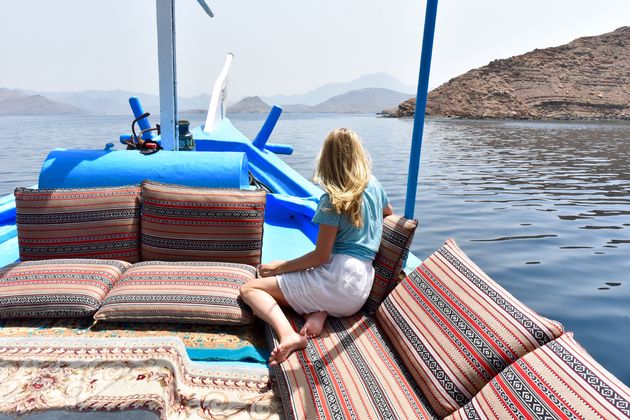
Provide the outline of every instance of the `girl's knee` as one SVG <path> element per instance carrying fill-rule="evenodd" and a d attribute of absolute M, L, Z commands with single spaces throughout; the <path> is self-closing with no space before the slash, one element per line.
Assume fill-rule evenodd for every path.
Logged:
<path fill-rule="evenodd" d="M 240 296 L 243 297 L 250 291 L 253 289 L 250 283 L 244 283 L 244 284 L 240 286 L 239 291 Z"/>
<path fill-rule="evenodd" d="M 259 279 L 254 279 L 256 280 L 251 280 L 241 285 L 239 290 L 241 297 L 245 294 L 252 291 L 253 290 L 259 289 L 264 290 L 264 285 L 260 283 Z"/>

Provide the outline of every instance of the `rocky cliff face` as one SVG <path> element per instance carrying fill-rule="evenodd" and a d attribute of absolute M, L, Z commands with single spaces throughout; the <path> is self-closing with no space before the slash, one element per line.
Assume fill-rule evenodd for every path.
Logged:
<path fill-rule="evenodd" d="M 479 118 L 547 119 L 630 119 L 630 27 L 622 27 L 612 32 L 598 36 L 580 38 L 562 46 L 533 51 L 519 56 L 493 61 L 486 66 L 472 70 L 451 80 L 430 92 L 427 105 L 427 115 Z M 412 116 L 415 108 L 415 100 L 402 103 L 397 110 L 390 112 L 391 116 Z"/>

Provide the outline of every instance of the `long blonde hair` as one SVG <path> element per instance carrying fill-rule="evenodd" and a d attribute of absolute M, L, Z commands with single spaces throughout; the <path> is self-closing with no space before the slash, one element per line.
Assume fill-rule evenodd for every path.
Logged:
<path fill-rule="evenodd" d="M 354 226 L 359 228 L 363 226 L 362 203 L 362 195 L 369 182 L 371 175 L 371 159 L 363 147 L 359 136 L 351 130 L 346 128 L 339 128 L 331 131 L 326 138 L 319 155 L 314 175 L 314 181 L 321 185 L 330 196 L 330 201 L 334 211 L 347 215 Z"/>

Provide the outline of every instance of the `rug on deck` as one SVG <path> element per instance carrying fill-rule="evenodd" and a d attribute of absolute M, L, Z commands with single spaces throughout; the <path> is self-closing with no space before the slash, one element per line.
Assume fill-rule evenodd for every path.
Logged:
<path fill-rule="evenodd" d="M 269 356 L 262 328 L 258 323 L 242 326 L 223 326 L 196 324 L 151 323 L 111 322 L 94 324 L 93 318 L 73 318 L 71 319 L 42 319 L 0 320 L 0 338 L 17 337 L 47 337 L 51 338 L 74 337 L 102 339 L 109 338 L 137 338 L 175 336 L 182 340 L 191 360 L 220 361 L 248 361 L 265 363 Z"/>
<path fill-rule="evenodd" d="M 22 338 L 0 338 L 0 414 L 17 415 L 44 410 L 66 410 L 75 411 L 148 409 L 158 413 L 165 419 L 253 418 L 257 419 L 278 418 L 282 409 L 281 403 L 271 390 L 268 367 L 258 363 L 190 362 L 180 340 L 172 337 L 122 338 L 114 340 L 110 338 L 58 338 L 32 337 L 27 342 Z"/>

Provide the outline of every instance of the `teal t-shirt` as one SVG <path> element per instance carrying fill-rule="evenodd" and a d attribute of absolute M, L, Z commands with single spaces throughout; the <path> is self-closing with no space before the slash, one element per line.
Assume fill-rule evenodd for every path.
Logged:
<path fill-rule="evenodd" d="M 355 228 L 347 216 L 336 212 L 330 203 L 329 194 L 324 194 L 321 198 L 315 214 L 312 219 L 313 223 L 337 226 L 338 230 L 332 252 L 350 255 L 365 260 L 373 260 L 379 247 L 382 233 L 383 209 L 389 204 L 389 200 L 383 188 L 373 175 L 363 193 L 363 203 L 362 207 L 364 224 L 362 228 Z"/>

